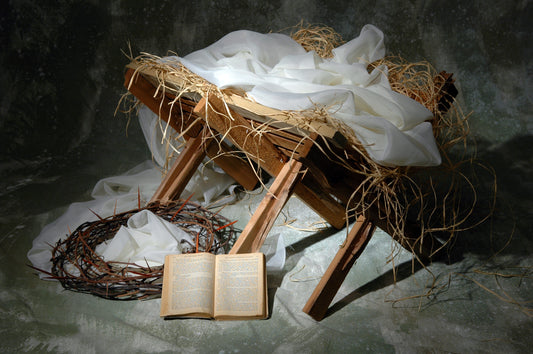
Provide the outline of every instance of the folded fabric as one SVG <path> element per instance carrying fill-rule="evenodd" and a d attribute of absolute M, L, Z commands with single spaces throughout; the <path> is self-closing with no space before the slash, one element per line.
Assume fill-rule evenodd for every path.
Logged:
<path fill-rule="evenodd" d="M 373 25 L 365 25 L 358 37 L 334 49 L 332 58 L 321 58 L 313 51 L 308 52 L 299 44 L 287 35 L 272 33 L 264 34 L 243 30 L 230 33 L 211 45 L 183 57 L 163 57 L 164 62 L 179 61 L 191 71 L 221 88 L 238 88 L 244 90 L 250 98 L 263 105 L 282 110 L 302 110 L 313 109 L 318 106 L 327 107 L 332 116 L 341 120 L 351 128 L 372 159 L 383 165 L 392 166 L 414 165 L 419 166 L 440 165 L 441 158 L 428 120 L 432 117 L 431 112 L 416 101 L 392 90 L 387 77 L 387 68 L 383 66 L 377 67 L 369 73 L 367 69 L 369 63 L 382 58 L 385 54 L 384 34 Z"/>
<path fill-rule="evenodd" d="M 164 264 L 164 259 L 167 254 L 179 254 L 193 249 L 194 241 L 189 234 L 175 225 L 165 220 L 148 210 L 143 210 L 129 217 L 126 226 L 121 227 L 110 241 L 97 246 L 95 250 L 105 261 L 111 261 L 133 263 L 140 266 L 158 266 Z"/>
<path fill-rule="evenodd" d="M 81 202 L 72 203 L 60 217 L 45 226 L 33 241 L 32 247 L 27 254 L 28 258 L 35 267 L 49 272 L 52 266 L 51 259 L 51 249 L 59 240 L 67 238 L 69 234 L 84 222 L 90 222 L 98 220 L 97 214 L 102 217 L 106 217 L 131 210 L 137 207 L 139 194 L 142 200 L 147 200 L 157 189 L 161 180 L 161 173 L 150 160 L 137 166 L 123 175 L 106 178 L 99 181 L 93 189 L 92 195 L 93 199 Z M 46 277 L 42 273 L 40 277 Z"/>

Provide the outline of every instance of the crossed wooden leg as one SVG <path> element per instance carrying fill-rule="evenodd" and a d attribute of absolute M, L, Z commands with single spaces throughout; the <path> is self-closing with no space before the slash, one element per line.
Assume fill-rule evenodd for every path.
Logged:
<path fill-rule="evenodd" d="M 303 178 L 302 163 L 295 160 L 291 160 L 284 165 L 250 220 L 230 251 L 230 254 L 243 253 L 258 252 L 265 240 L 277 217 L 291 196 L 296 184 Z"/>
<path fill-rule="evenodd" d="M 154 194 L 149 203 L 155 203 L 166 204 L 179 197 L 206 155 L 206 148 L 211 143 L 210 138 L 204 136 L 204 133 L 189 139 L 172 167 Z"/>
<path fill-rule="evenodd" d="M 355 224 L 350 231 L 344 243 L 338 251 L 309 299 L 303 309 L 303 311 L 319 322 L 324 317 L 333 299 L 354 263 L 361 254 L 368 243 L 375 229 L 375 225 L 363 216 L 359 216 Z"/>

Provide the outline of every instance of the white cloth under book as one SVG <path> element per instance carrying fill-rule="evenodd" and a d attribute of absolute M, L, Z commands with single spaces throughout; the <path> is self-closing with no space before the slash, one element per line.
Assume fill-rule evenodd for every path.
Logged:
<path fill-rule="evenodd" d="M 168 63 L 177 60 L 193 72 L 221 88 L 239 88 L 245 90 L 250 98 L 263 105 L 282 110 L 299 110 L 312 109 L 317 105 L 326 107 L 333 116 L 345 122 L 355 133 L 358 139 L 363 143 L 371 158 L 382 165 L 395 166 L 413 165 L 418 166 L 433 166 L 442 163 L 429 120 L 432 116 L 431 112 L 416 101 L 393 91 L 389 85 L 386 66 L 381 66 L 368 73 L 367 68 L 369 63 L 382 58 L 385 54 L 384 34 L 373 25 L 365 25 L 358 37 L 334 49 L 332 59 L 321 58 L 313 51 L 309 52 L 287 35 L 276 33 L 262 34 L 245 30 L 230 33 L 211 45 L 183 57 L 166 57 L 162 59 Z"/>

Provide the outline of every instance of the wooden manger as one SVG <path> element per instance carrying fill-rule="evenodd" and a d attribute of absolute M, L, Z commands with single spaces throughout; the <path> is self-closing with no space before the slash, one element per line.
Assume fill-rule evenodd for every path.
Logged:
<path fill-rule="evenodd" d="M 348 144 L 343 134 L 324 122 L 312 122 L 312 130 L 304 131 L 291 124 L 291 119 L 299 119 L 298 115 L 288 117 L 281 112 L 255 103 L 234 92 L 214 91 L 206 96 L 187 88 L 187 83 L 177 75 L 166 75 L 157 70 L 145 67 L 134 61 L 128 65 L 125 77 L 125 86 L 137 99 L 148 107 L 186 139 L 186 144 L 149 203 L 164 205 L 179 197 L 191 177 L 205 157 L 209 156 L 213 161 L 247 190 L 253 190 L 260 182 L 257 170 L 265 171 L 275 179 L 265 196 L 231 249 L 230 253 L 258 252 L 277 217 L 293 193 L 335 228 L 341 229 L 350 224 L 347 211 L 358 196 L 352 194 L 365 177 L 344 166 L 347 159 L 353 164 L 364 163 L 359 153 Z M 396 217 L 374 204 L 364 210 L 355 210 L 356 220 L 339 250 L 303 309 L 308 314 L 316 320 L 321 320 L 349 271 L 366 246 L 376 227 L 381 228 L 422 261 L 432 258 L 434 250 L 439 248 L 440 242 L 430 235 L 421 241 L 420 224 L 405 222 L 402 236 L 394 231 L 390 221 Z M 440 74 L 442 97 L 456 94 L 450 74 Z M 443 100 L 443 109 L 449 108 Z"/>

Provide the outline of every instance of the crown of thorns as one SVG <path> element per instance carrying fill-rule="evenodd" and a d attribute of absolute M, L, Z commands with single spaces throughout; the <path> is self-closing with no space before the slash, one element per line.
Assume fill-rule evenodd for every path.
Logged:
<path fill-rule="evenodd" d="M 142 264 L 119 262 L 105 260 L 95 252 L 95 248 L 100 244 L 113 238 L 120 227 L 126 225 L 129 218 L 141 210 L 149 210 L 163 219 L 176 225 L 189 234 L 196 243 L 185 248 L 187 253 L 198 252 L 227 253 L 236 235 L 233 225 L 227 218 L 212 212 L 188 200 L 177 200 L 165 205 L 151 205 L 143 208 L 139 208 L 105 218 L 98 216 L 98 220 L 81 224 L 76 230 L 57 242 L 52 251 L 52 265 L 51 272 L 36 269 L 49 275 L 49 279 L 58 280 L 65 289 L 79 292 L 92 294 L 103 298 L 117 300 L 149 299 L 160 296 L 162 287 L 163 266 L 150 267 L 148 263 Z"/>

